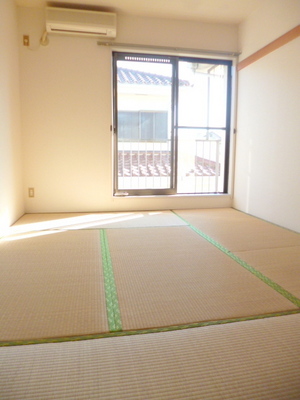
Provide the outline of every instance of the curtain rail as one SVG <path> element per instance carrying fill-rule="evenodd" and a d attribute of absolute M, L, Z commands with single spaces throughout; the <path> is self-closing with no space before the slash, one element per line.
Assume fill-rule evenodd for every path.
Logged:
<path fill-rule="evenodd" d="M 217 51 L 211 50 L 195 49 L 175 47 L 156 46 L 152 45 L 132 44 L 128 43 L 108 42 L 103 41 L 99 41 L 96 43 L 100 46 L 106 46 L 118 48 L 126 48 L 131 50 L 135 49 L 140 50 L 149 50 L 153 51 L 174 53 L 185 54 L 198 54 L 223 57 L 237 57 L 242 53 L 238 52 Z"/>

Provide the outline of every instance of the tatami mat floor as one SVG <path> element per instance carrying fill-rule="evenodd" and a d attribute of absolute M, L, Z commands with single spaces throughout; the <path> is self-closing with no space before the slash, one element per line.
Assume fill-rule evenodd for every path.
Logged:
<path fill-rule="evenodd" d="M 0 294 L 2 346 L 0 350 L 0 398 L 9 399 L 231 399 L 300 399 L 300 278 L 300 235 L 231 209 L 185 210 L 158 212 L 24 215 L 0 241 Z M 74 335 L 82 340 L 19 346 L 16 341 Z M 91 334 L 123 329 L 125 336 L 88 340 Z M 215 320 L 216 325 L 189 328 L 190 322 Z M 148 329 L 170 326 L 185 329 L 152 333 Z M 147 330 L 145 334 L 136 334 L 135 329 Z"/>
<path fill-rule="evenodd" d="M 300 314 L 281 317 L 236 323 L 218 326 L 211 326 L 180 331 L 114 338 L 99 339 L 77 342 L 40 344 L 28 346 L 9 347 L 0 349 L 1 363 L 0 386 L 1 399 L 28 400 L 54 399 L 65 400 L 89 400 L 93 399 L 114 400 L 231 400 L 235 399 L 260 400 L 300 400 Z"/>

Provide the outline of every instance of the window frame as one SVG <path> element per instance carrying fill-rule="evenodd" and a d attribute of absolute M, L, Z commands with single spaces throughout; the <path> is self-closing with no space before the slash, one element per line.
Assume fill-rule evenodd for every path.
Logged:
<path fill-rule="evenodd" d="M 139 196 L 178 195 L 195 195 L 229 194 L 229 181 L 231 134 L 232 102 L 233 84 L 232 70 L 234 61 L 230 58 L 210 58 L 198 56 L 181 56 L 157 54 L 139 52 L 135 53 L 120 51 L 113 51 L 113 119 L 114 153 L 114 182 L 113 186 L 114 190 L 114 196 Z M 117 146 L 118 142 L 117 130 L 118 122 L 117 97 L 117 60 L 124 59 L 131 56 L 134 62 L 134 58 L 165 59 L 169 59 L 173 66 L 172 85 L 172 114 L 171 118 L 172 124 L 172 137 L 171 144 L 172 164 L 171 189 L 118 189 L 118 150 Z M 224 173 L 223 192 L 177 193 L 177 174 L 178 152 L 178 129 L 184 128 L 178 125 L 178 104 L 179 82 L 178 72 L 180 61 L 204 63 L 215 65 L 227 65 L 227 71 L 226 115 L 225 136 Z M 205 129 L 203 126 L 199 129 Z"/>

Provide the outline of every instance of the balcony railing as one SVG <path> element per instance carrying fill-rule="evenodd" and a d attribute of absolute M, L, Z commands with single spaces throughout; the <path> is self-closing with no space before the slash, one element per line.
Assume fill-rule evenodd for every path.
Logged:
<path fill-rule="evenodd" d="M 165 187 L 170 179 L 172 160 L 168 142 L 119 142 L 118 155 L 118 171 L 119 187 L 123 189 L 144 189 L 148 182 L 157 187 Z M 218 192 L 219 179 L 221 174 L 220 153 L 221 140 L 201 140 L 197 139 L 185 147 L 181 145 L 181 150 L 178 155 L 178 185 L 180 193 L 211 192 Z"/>

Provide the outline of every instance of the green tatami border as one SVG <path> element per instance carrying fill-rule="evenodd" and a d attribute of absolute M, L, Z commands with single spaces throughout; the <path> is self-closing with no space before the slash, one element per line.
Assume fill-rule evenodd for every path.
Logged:
<path fill-rule="evenodd" d="M 294 310 L 272 313 L 259 315 L 212 321 L 207 321 L 180 325 L 146 329 L 123 331 L 118 331 L 95 334 L 87 335 L 60 337 L 26 340 L 2 341 L 0 343 L 0 347 L 5 347 L 26 345 L 43 344 L 56 343 L 73 342 L 78 341 L 100 339 L 118 337 L 141 335 L 155 333 L 159 333 L 177 331 L 196 328 L 229 324 L 231 323 L 253 321 L 276 317 L 281 317 L 300 313 L 300 309 Z"/>
<path fill-rule="evenodd" d="M 114 276 L 110 254 L 107 235 L 105 229 L 100 229 L 100 235 L 102 258 L 102 262 L 104 277 L 104 286 L 105 290 L 106 306 L 108 322 L 110 332 L 116 332 L 122 330 L 122 325 L 118 299 L 116 286 Z"/>
<path fill-rule="evenodd" d="M 228 256 L 235 261 L 240 265 L 258 278 L 280 294 L 291 302 L 298 307 L 300 307 L 300 299 L 298 298 L 278 284 L 266 276 L 233 253 L 221 244 L 191 224 L 185 219 L 179 215 L 173 210 L 173 213 L 186 222 L 191 229 L 206 240 Z"/>

